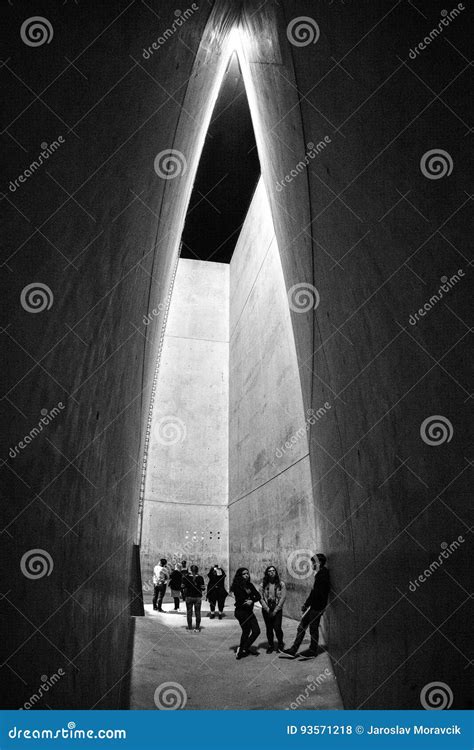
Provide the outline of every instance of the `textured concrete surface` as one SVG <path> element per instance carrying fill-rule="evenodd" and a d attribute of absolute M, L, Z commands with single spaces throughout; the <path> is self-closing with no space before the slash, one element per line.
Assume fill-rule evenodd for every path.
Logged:
<path fill-rule="evenodd" d="M 173 288 L 155 396 L 147 468 L 142 536 L 142 578 L 151 580 L 153 567 L 162 556 L 173 562 L 184 559 L 207 571 L 212 564 L 219 563 L 228 571 L 228 466 L 229 268 L 227 264 L 180 259 Z"/>
<path fill-rule="evenodd" d="M 230 265 L 230 331 L 229 422 L 229 544 L 232 574 L 241 565 L 248 566 L 255 577 L 261 578 L 264 568 L 271 563 L 277 566 L 281 576 L 288 584 L 288 612 L 298 618 L 305 596 L 305 581 L 292 575 L 293 568 L 298 573 L 310 571 L 308 549 L 319 549 L 320 541 L 313 510 L 306 420 L 304 415 L 300 381 L 287 295 L 269 206 L 264 185 L 260 180 Z M 288 557 L 299 549 L 293 565 L 287 565 Z"/>
<path fill-rule="evenodd" d="M 48 6 L 45 12 L 56 31 L 51 44 L 30 48 L 20 38 L 21 10 L 5 3 L 8 67 L 4 65 L 6 166 L 4 172 L 6 311 L 2 344 L 8 364 L 2 409 L 3 502 L 5 559 L 2 608 L 9 620 L 1 679 L 9 684 L 9 705 L 16 709 L 36 690 L 39 677 L 65 667 L 61 690 L 47 695 L 52 708 L 117 707 L 129 662 L 128 577 L 136 522 L 143 440 L 162 317 L 145 329 L 141 320 L 166 298 L 197 164 L 219 79 L 221 43 L 243 9 L 246 72 L 263 175 L 271 205 L 286 287 L 303 282 L 317 287 L 321 301 L 316 310 L 291 314 L 305 409 L 333 403 L 328 419 L 311 429 L 310 448 L 314 508 L 337 596 L 328 611 L 329 642 L 346 707 L 419 708 L 421 688 L 432 681 L 446 682 L 453 694 L 453 708 L 467 708 L 466 669 L 470 655 L 466 543 L 413 593 L 408 586 L 455 539 L 469 532 L 468 462 L 471 458 L 469 348 L 472 303 L 468 277 L 414 327 L 407 321 L 437 290 L 441 279 L 461 268 L 470 275 L 467 238 L 470 185 L 467 165 L 468 9 L 414 61 L 408 53 L 437 23 L 443 6 L 429 2 L 318 3 L 301 0 L 206 4 L 146 61 L 140 54 L 173 19 L 176 5 L 166 0 L 144 4 L 85 3 Z M 63 134 L 66 143 L 13 194 L 7 186 L 37 156 L 41 144 Z M 33 548 L 45 549 L 55 562 L 51 575 L 33 581 L 20 573 L 21 556 Z M 186 155 L 187 172 L 173 180 L 160 180 L 153 167 L 156 154 L 173 147 Z M 297 48 L 287 40 L 290 19 L 315 14 L 320 33 L 317 43 Z M 19 304 L 22 289 L 35 281 L 48 285 L 55 297 L 50 308 L 34 316 Z M 451 175 L 429 180 L 420 169 L 421 157 L 433 147 L 446 150 L 454 162 Z M 62 401 L 67 408 L 13 460 L 8 453 L 37 423 L 42 411 Z M 453 425 L 452 439 L 433 446 L 420 439 L 420 425 L 430 415 L 441 415 Z M 308 144 L 329 135 L 332 143 L 281 191 L 276 186 L 304 157 Z"/>
<path fill-rule="evenodd" d="M 147 603 L 145 618 L 135 618 L 135 635 L 131 681 L 131 708 L 156 710 L 165 697 L 171 702 L 166 705 L 181 705 L 185 710 L 202 709 L 288 709 L 293 710 L 342 709 L 343 705 L 329 655 L 322 650 L 316 659 L 294 660 L 266 654 L 266 640 L 263 621 L 260 612 L 255 610 L 263 633 L 255 642 L 260 655 L 236 661 L 234 651 L 240 640 L 240 628 L 233 614 L 233 599 L 228 599 L 223 620 L 208 620 L 208 602 L 203 603 L 202 629 L 200 633 L 187 631 L 184 611 L 166 614 L 155 613 Z M 295 635 L 296 621 L 284 618 L 283 629 L 287 642 Z M 173 606 L 165 602 L 165 610 Z"/>

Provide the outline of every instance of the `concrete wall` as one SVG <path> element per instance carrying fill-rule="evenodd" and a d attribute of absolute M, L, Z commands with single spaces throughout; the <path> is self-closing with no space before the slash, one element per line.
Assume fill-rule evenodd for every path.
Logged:
<path fill-rule="evenodd" d="M 288 584 L 289 594 L 287 612 L 296 617 L 300 612 L 310 570 L 308 548 L 314 550 L 319 543 L 313 510 L 307 432 L 296 353 L 286 290 L 270 209 L 263 182 L 260 180 L 230 264 L 230 365 L 229 388 L 229 539 L 232 573 L 241 565 L 249 567 L 254 580 L 260 581 L 265 567 L 271 563 L 277 565 L 281 576 Z"/>
<path fill-rule="evenodd" d="M 227 511 L 228 489 L 228 418 L 229 318 L 229 268 L 227 264 L 180 259 L 173 288 L 155 396 L 145 490 L 144 516 L 141 543 L 143 580 L 149 580 L 160 556 L 172 561 L 185 559 L 204 570 L 218 562 L 228 569 L 228 534 Z"/>
<path fill-rule="evenodd" d="M 414 592 L 408 587 L 457 536 L 469 539 L 468 461 L 472 453 L 468 348 L 470 339 L 468 221 L 470 204 L 466 160 L 468 117 L 464 95 L 468 73 L 467 8 L 436 41 L 412 60 L 408 53 L 439 21 L 442 4 L 423 2 L 415 9 L 406 3 L 315 3 L 290 0 L 277 6 L 269 4 L 252 16 L 256 3 L 245 2 L 248 80 L 255 94 L 253 107 L 263 174 L 271 205 L 287 289 L 302 282 L 319 290 L 319 306 L 292 315 L 305 407 L 331 402 L 332 410 L 311 429 L 310 448 L 315 513 L 330 566 L 334 593 L 328 613 L 329 643 L 346 708 L 419 708 L 422 688 L 433 680 L 447 684 L 455 708 L 470 705 L 467 675 L 470 654 L 467 544 L 462 542 L 437 573 Z M 459 268 L 466 276 L 449 294 L 448 307 L 440 303 L 414 327 L 408 318 Z M 291 19 L 309 15 L 318 24 L 319 38 L 304 46 L 293 45 L 285 34 Z M 432 180 L 421 169 L 422 156 L 432 149 L 444 149 L 453 163 L 452 174 Z M 430 446 L 419 433 L 425 419 L 439 414 L 453 425 L 453 438 Z M 331 140 L 300 174 L 290 174 L 308 151 L 308 143 L 319 143 L 327 135 Z"/>
<path fill-rule="evenodd" d="M 41 676 L 66 671 L 59 684 L 35 707 L 70 708 L 116 708 L 126 704 L 132 633 L 129 612 L 129 593 L 132 547 L 135 538 L 144 435 L 162 319 L 161 313 L 146 327 L 142 318 L 166 300 L 206 123 L 202 104 L 208 104 L 218 63 L 214 57 L 195 81 L 193 110 L 201 121 L 181 120 L 181 107 L 211 7 L 206 6 L 158 53 L 147 60 L 141 55 L 175 17 L 176 5 L 168 1 L 136 5 L 98 4 L 87 0 L 78 4 L 39 3 L 34 12 L 47 18 L 55 31 L 51 42 L 33 48 L 22 41 L 19 27 L 30 14 L 25 8 L 5 6 L 9 70 L 3 69 L 6 104 L 2 140 L 5 152 L 3 213 L 5 219 L 2 276 L 3 321 L 2 346 L 9 369 L 2 369 L 2 460 L 2 539 L 4 558 L 2 592 L 11 592 L 0 604 L 9 625 L 2 647 L 1 681 L 9 687 L 5 706 L 18 709 L 38 688 Z M 165 180 L 154 169 L 155 156 L 171 145 L 175 133 L 182 132 L 180 147 L 188 156 L 185 180 Z M 38 281 L 53 292 L 52 304 L 34 315 L 20 304 L 22 289 Z M 22 556 L 39 547 L 54 560 L 51 574 L 34 579 L 22 574 Z M 13 193 L 8 186 L 38 156 L 43 142 L 50 144 L 62 134 L 65 143 Z M 15 459 L 8 453 L 59 401 L 66 407 Z M 44 94 L 37 100 L 31 90 Z"/>

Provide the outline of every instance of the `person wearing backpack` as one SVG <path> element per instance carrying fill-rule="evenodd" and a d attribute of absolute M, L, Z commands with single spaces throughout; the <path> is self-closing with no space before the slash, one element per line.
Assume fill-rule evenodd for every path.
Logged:
<path fill-rule="evenodd" d="M 193 631 L 200 632 L 201 612 L 202 597 L 205 586 L 204 580 L 202 576 L 198 574 L 199 569 L 197 565 L 191 565 L 190 571 L 183 575 L 182 586 L 186 604 L 187 614 L 187 629 L 192 630 L 193 609 L 195 616 L 196 623 Z"/>

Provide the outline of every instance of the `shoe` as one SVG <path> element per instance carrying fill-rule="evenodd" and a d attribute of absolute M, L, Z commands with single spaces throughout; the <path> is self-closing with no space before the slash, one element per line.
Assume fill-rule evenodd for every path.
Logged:
<path fill-rule="evenodd" d="M 290 656 L 294 658 L 296 658 L 297 654 L 297 651 L 291 647 L 287 649 L 283 649 L 282 652 L 283 653 Z"/>
<path fill-rule="evenodd" d="M 153 606 L 153 610 L 155 611 L 159 611 L 158 610 L 157 606 Z"/>
<path fill-rule="evenodd" d="M 201 628 L 194 628 L 194 632 L 200 632 L 201 630 Z"/>
<path fill-rule="evenodd" d="M 163 613 L 164 613 L 164 610 L 161 608 L 157 608 L 157 611 Z"/>
<path fill-rule="evenodd" d="M 257 649 L 255 648 L 251 648 L 246 651 L 246 655 L 259 656 L 259 653 Z"/>
<path fill-rule="evenodd" d="M 317 657 L 317 651 L 315 651 L 311 649 L 308 649 L 300 653 L 300 656 L 304 658 L 313 658 Z"/>
<path fill-rule="evenodd" d="M 188 626 L 187 625 L 186 630 L 191 631 L 193 630 L 193 628 Z"/>
<path fill-rule="evenodd" d="M 276 649 L 277 652 L 284 652 L 285 646 L 286 645 L 282 642 L 283 643 L 279 643 Z"/>
<path fill-rule="evenodd" d="M 209 617 L 210 619 L 214 619 L 215 618 L 215 614 L 214 613 L 210 613 Z"/>
<path fill-rule="evenodd" d="M 221 613 L 218 614 L 218 619 L 221 620 L 222 620 L 223 614 Z"/>
<path fill-rule="evenodd" d="M 268 648 L 267 646 L 266 653 L 269 654 L 273 653 L 274 649 L 274 647 L 273 646 L 269 646 Z"/>
<path fill-rule="evenodd" d="M 248 655 L 247 654 L 243 649 L 238 648 L 236 652 L 236 659 L 239 660 Z"/>

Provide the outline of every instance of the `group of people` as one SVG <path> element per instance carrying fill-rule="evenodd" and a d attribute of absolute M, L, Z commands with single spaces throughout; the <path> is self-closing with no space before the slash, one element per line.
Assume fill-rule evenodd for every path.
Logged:
<path fill-rule="evenodd" d="M 185 601 L 187 614 L 187 630 L 192 630 L 193 612 L 195 617 L 195 631 L 200 632 L 202 598 L 206 587 L 203 577 L 199 573 L 199 567 L 193 563 L 188 570 L 186 561 L 175 564 L 174 569 L 170 572 L 166 558 L 161 558 L 159 565 L 155 566 L 153 573 L 154 594 L 153 599 L 153 609 L 160 612 L 164 613 L 162 605 L 167 586 L 169 585 L 174 603 L 174 611 L 179 611 L 181 599 Z M 210 605 L 210 619 L 214 619 L 216 614 L 216 605 L 218 610 L 218 618 L 222 619 L 226 599 L 228 593 L 225 587 L 226 574 L 219 564 L 214 564 L 209 571 L 206 597 Z"/>
<path fill-rule="evenodd" d="M 285 648 L 282 626 L 283 608 L 287 595 L 287 589 L 274 565 L 267 566 L 258 590 L 252 582 L 248 568 L 241 567 L 236 571 L 229 593 L 225 587 L 226 572 L 217 564 L 209 569 L 206 597 L 210 605 L 210 618 L 214 619 L 217 605 L 219 620 L 223 615 L 226 598 L 230 592 L 235 598 L 235 616 L 241 628 L 241 640 L 236 652 L 236 658 L 241 659 L 249 655 L 258 655 L 258 651 L 251 647 L 261 632 L 254 610 L 254 604 L 260 602 L 268 640 L 267 653 L 280 652 L 288 657 L 296 658 L 308 627 L 310 634 L 310 647 L 300 655 L 307 657 L 317 656 L 318 648 L 320 619 L 327 604 L 330 586 L 325 554 L 317 554 L 310 559 L 315 575 L 313 586 L 302 608 L 303 615 L 298 625 L 295 640 L 289 648 Z M 153 609 L 163 612 L 162 604 L 167 585 L 171 587 L 171 594 L 174 600 L 174 611 L 179 611 L 181 598 L 185 600 L 187 613 L 187 629 L 192 630 L 193 611 L 195 616 L 195 631 L 200 632 L 202 598 L 206 587 L 197 565 L 191 565 L 188 571 L 186 561 L 176 565 L 170 574 L 167 561 L 164 557 L 154 569 L 153 580 L 154 586 Z"/>

